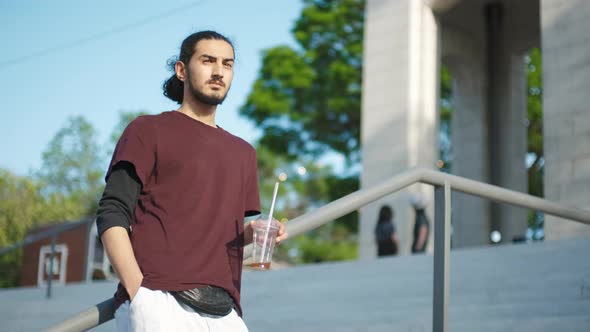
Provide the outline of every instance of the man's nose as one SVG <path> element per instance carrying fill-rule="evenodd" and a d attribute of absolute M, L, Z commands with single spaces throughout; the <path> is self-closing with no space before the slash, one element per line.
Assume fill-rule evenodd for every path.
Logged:
<path fill-rule="evenodd" d="M 219 77 L 223 77 L 223 65 L 221 64 L 216 64 L 213 69 L 212 76 Z"/>

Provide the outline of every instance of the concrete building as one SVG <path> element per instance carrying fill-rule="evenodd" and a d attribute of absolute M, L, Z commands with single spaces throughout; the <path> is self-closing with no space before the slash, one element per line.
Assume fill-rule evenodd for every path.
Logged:
<path fill-rule="evenodd" d="M 412 167 L 436 168 L 438 157 L 439 79 L 441 64 L 447 65 L 454 78 L 452 107 L 453 174 L 523 192 L 527 192 L 526 157 L 526 76 L 524 56 L 532 47 L 541 47 L 543 57 L 545 173 L 545 194 L 548 199 L 580 208 L 590 208 L 590 117 L 585 96 L 590 89 L 590 45 L 587 41 L 590 28 L 590 2 L 582 0 L 369 0 L 366 4 L 362 116 L 361 130 L 363 170 L 361 188 L 371 186 Z M 490 232 L 497 229 L 502 235 L 502 243 L 525 235 L 527 211 L 454 192 L 452 216 L 453 230 L 452 247 L 480 246 L 490 243 Z M 413 214 L 408 199 L 412 193 L 419 192 L 433 202 L 432 187 L 419 185 L 392 195 L 361 209 L 360 240 L 360 258 L 375 257 L 373 230 L 380 205 L 386 203 L 395 207 L 402 255 L 410 251 Z M 585 234 L 590 236 L 590 227 L 548 218 L 545 225 L 546 239 L 553 239 Z M 428 215 L 433 219 L 433 203 Z"/>

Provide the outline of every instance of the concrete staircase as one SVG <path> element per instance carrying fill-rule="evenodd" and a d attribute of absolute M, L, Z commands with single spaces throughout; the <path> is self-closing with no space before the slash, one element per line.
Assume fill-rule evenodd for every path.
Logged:
<path fill-rule="evenodd" d="M 251 332 L 276 331 L 340 331 L 432 331 L 432 255 L 387 258 L 369 261 L 360 261 L 299 266 L 267 272 L 249 271 L 244 272 L 243 289 L 244 318 Z M 547 331 L 590 332 L 590 240 L 585 239 L 455 250 L 451 254 L 451 283 L 449 315 L 449 331 Z M 116 285 L 111 282 L 55 287 L 52 300 L 45 300 L 43 289 L 13 289 L 0 291 L 0 331 L 36 331 L 61 320 L 107 298 L 113 293 Z M 98 327 L 95 331 L 115 331 L 113 321 Z"/>

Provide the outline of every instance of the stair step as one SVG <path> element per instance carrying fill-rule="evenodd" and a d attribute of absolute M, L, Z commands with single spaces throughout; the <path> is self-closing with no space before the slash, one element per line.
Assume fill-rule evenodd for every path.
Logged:
<path fill-rule="evenodd" d="M 244 308 L 244 319 L 251 331 L 339 331 L 343 332 L 364 331 L 432 331 L 432 313 L 433 257 L 428 255 L 387 258 L 367 261 L 358 261 L 305 265 L 266 272 L 258 271 L 245 271 L 243 278 L 242 304 Z M 561 331 L 590 332 L 590 260 L 586 258 L 590 248 L 590 239 L 580 239 L 482 248 L 453 250 L 451 256 L 450 294 L 449 301 L 449 330 L 454 332 L 481 331 L 511 331 L 528 332 Z M 115 282 L 96 282 L 89 284 L 75 284 L 54 287 L 52 300 L 45 299 L 45 288 L 29 288 L 0 290 L 0 317 L 2 328 L 8 331 L 27 331 L 38 330 L 60 321 L 105 299 L 114 293 L 116 286 Z M 112 331 L 115 327 L 113 320 L 92 331 Z"/>

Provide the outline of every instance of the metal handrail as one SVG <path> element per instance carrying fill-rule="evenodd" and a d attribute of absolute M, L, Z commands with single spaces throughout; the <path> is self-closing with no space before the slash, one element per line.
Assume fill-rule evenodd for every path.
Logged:
<path fill-rule="evenodd" d="M 381 184 L 362 189 L 336 200 L 318 209 L 291 220 L 286 226 L 287 232 L 292 236 L 299 235 L 356 210 L 365 205 L 416 183 L 430 184 L 439 189 L 444 187 L 444 195 L 440 195 L 444 200 L 444 219 L 439 217 L 435 219 L 434 295 L 433 308 L 434 317 L 433 322 L 433 331 L 447 331 L 446 307 L 448 302 L 449 264 L 448 246 L 449 231 L 448 227 L 450 216 L 450 189 L 499 202 L 540 211 L 555 216 L 590 225 L 590 211 L 569 207 L 541 198 L 473 180 L 423 168 L 415 168 L 392 177 Z M 113 300 L 109 299 L 67 319 L 51 327 L 45 331 L 83 331 L 101 324 L 113 318 Z M 438 230 L 443 231 L 437 235 Z"/>

